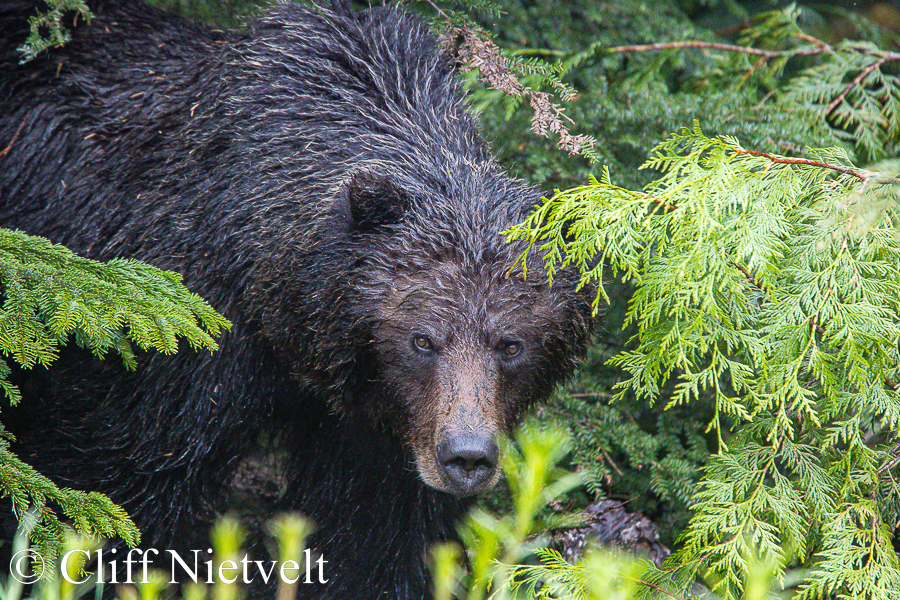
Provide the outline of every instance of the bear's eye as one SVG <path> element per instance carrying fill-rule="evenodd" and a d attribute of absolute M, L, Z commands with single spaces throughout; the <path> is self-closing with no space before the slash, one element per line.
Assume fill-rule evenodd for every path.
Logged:
<path fill-rule="evenodd" d="M 504 342 L 502 346 L 502 351 L 505 356 L 510 357 L 514 357 L 518 356 L 521 352 L 522 347 L 519 342 Z"/>
<path fill-rule="evenodd" d="M 434 350 L 434 346 L 432 341 L 428 336 L 419 334 L 414 337 L 413 340 L 414 347 L 418 350 L 424 352 L 430 352 Z"/>

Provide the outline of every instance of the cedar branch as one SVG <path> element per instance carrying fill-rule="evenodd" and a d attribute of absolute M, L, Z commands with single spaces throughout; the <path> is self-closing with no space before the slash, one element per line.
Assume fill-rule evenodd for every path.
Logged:
<path fill-rule="evenodd" d="M 825 112 L 826 117 L 828 115 L 840 105 L 850 91 L 857 86 L 871 73 L 876 69 L 881 67 L 884 64 L 890 60 L 886 57 L 883 57 L 872 63 L 857 75 L 837 97 L 830 103 Z"/>
<path fill-rule="evenodd" d="M 829 46 L 818 46 L 792 51 L 773 51 L 731 44 L 699 41 L 685 41 L 617 46 L 598 50 L 599 52 L 608 54 L 638 52 L 672 49 L 714 49 L 741 53 L 763 57 L 767 59 L 788 56 L 808 56 L 821 54 L 834 50 Z"/>
<path fill-rule="evenodd" d="M 685 41 L 644 44 L 627 45 L 598 49 L 598 52 L 607 54 L 641 52 L 671 49 L 713 49 L 759 56 L 767 59 L 783 57 L 806 56 L 813 56 L 827 53 L 838 52 L 835 48 L 819 41 L 814 47 L 806 47 L 794 50 L 768 50 L 732 44 L 694 40 Z M 860 54 L 875 56 L 891 61 L 900 60 L 900 52 L 884 51 L 858 46 L 854 46 L 849 49 Z"/>
<path fill-rule="evenodd" d="M 696 41 L 686 41 L 618 46 L 599 50 L 599 52 L 608 54 L 638 52 L 671 49 L 713 49 L 746 54 L 760 57 L 747 74 L 745 79 L 769 59 L 781 57 L 812 56 L 836 52 L 833 47 L 815 38 L 808 36 L 801 35 L 802 38 L 813 42 L 815 46 L 791 50 L 776 51 L 723 43 Z M 853 46 L 851 51 L 879 58 L 868 66 L 829 104 L 825 112 L 827 117 L 846 97 L 849 92 L 858 85 L 873 71 L 888 62 L 900 60 L 900 52 L 883 51 L 857 46 Z"/>
<path fill-rule="evenodd" d="M 857 178 L 862 181 L 868 181 L 869 177 L 867 177 L 858 171 L 845 166 L 831 164 L 813 160 L 800 158 L 779 157 L 763 152 L 743 149 L 741 148 L 733 148 L 734 152 L 740 154 L 746 154 L 763 157 L 775 163 L 790 164 L 796 164 L 812 166 L 834 170 L 850 175 Z"/>

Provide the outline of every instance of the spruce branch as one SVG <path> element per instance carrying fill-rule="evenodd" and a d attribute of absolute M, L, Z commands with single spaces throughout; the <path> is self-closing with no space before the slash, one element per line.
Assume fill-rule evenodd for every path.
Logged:
<path fill-rule="evenodd" d="M 139 543 L 140 535 L 135 525 L 124 510 L 102 494 L 78 491 L 59 487 L 17 457 L 9 448 L 12 435 L 4 430 L 0 424 L 0 495 L 11 499 L 15 516 L 20 520 L 30 514 L 37 516 L 29 535 L 31 542 L 39 547 L 43 562 L 37 563 L 37 567 L 46 569 L 51 575 L 55 570 L 56 561 L 69 533 L 73 530 L 83 535 L 98 538 L 120 537 L 132 548 Z M 65 525 L 48 504 L 53 503 L 60 507 L 63 514 L 72 522 L 73 526 Z"/>
<path fill-rule="evenodd" d="M 12 360 L 27 370 L 37 365 L 51 366 L 61 346 L 73 340 L 101 359 L 112 350 L 119 354 L 126 368 L 136 369 L 137 361 L 132 345 L 165 353 L 177 352 L 179 339 L 185 339 L 192 348 L 213 351 L 218 347 L 214 338 L 230 327 L 230 323 L 182 285 L 180 276 L 133 260 L 115 260 L 105 263 L 85 259 L 45 239 L 0 228 L 0 353 L 0 386 L 12 405 L 21 402 L 21 393 L 9 378 L 12 370 L 6 360 Z M 120 537 L 133 547 L 138 543 L 139 533 L 125 511 L 101 494 L 60 488 L 17 457 L 10 449 L 11 435 L 0 426 L 0 495 L 10 497 L 17 517 L 33 511 L 40 515 L 29 537 L 39 547 L 51 571 L 69 530 L 96 537 Z M 50 505 L 57 505 L 74 526 L 65 525 Z"/>
<path fill-rule="evenodd" d="M 18 49 L 23 63 L 33 59 L 42 52 L 50 48 L 59 46 L 69 41 L 71 34 L 63 20 L 64 16 L 70 13 L 75 13 L 71 25 L 73 27 L 77 26 L 80 17 L 89 23 L 93 16 L 84 0 L 47 0 L 47 11 L 38 13 L 29 18 L 30 33 L 28 38 Z"/>

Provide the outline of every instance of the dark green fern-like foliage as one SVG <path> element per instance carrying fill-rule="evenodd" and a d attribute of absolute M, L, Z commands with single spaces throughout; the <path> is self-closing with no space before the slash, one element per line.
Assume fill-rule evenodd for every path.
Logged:
<path fill-rule="evenodd" d="M 128 370 L 137 367 L 133 347 L 173 354 L 178 348 L 178 339 L 185 339 L 193 349 L 217 350 L 215 338 L 231 324 L 199 297 L 185 289 L 178 274 L 161 270 L 133 260 L 115 260 L 105 263 L 85 259 L 42 238 L 0 228 L 0 352 L 0 385 L 12 405 L 21 401 L 18 389 L 7 379 L 11 371 L 8 359 L 27 369 L 51 365 L 60 347 L 72 339 L 101 359 L 112 351 L 120 356 Z M 11 435 L 0 427 L 0 494 L 11 497 L 14 511 L 19 518 L 30 509 L 38 509 L 40 517 L 31 534 L 32 541 L 40 546 L 49 566 L 64 542 L 66 527 L 49 505 L 57 504 L 78 532 L 105 537 L 119 536 L 133 546 L 140 536 L 125 512 L 103 495 L 59 488 L 10 452 Z"/>
<path fill-rule="evenodd" d="M 666 545 L 672 546 L 688 521 L 687 511 L 703 466 L 709 459 L 709 437 L 697 422 L 708 422 L 712 415 L 710 407 L 703 403 L 662 410 L 631 394 L 621 395 L 613 402 L 614 393 L 607 387 L 607 382 L 622 374 L 616 368 L 604 363 L 621 351 L 622 347 L 599 342 L 589 357 L 574 388 L 559 390 L 543 407 L 543 415 L 569 426 L 574 442 L 569 462 L 582 470 L 588 502 L 596 497 L 615 497 L 628 501 L 629 510 L 652 516 Z M 579 498 L 572 498 L 574 506 L 585 503 Z M 603 320 L 610 322 L 610 316 L 606 315 Z"/>
<path fill-rule="evenodd" d="M 747 556 L 761 556 L 777 578 L 798 565 L 808 570 L 794 597 L 893 598 L 900 587 L 900 564 L 890 534 L 900 526 L 900 395 L 896 381 L 900 381 L 900 185 L 896 172 L 878 173 L 856 169 L 841 149 L 809 151 L 809 158 L 794 158 L 748 150 L 731 137 L 708 138 L 697 128 L 672 135 L 655 149 L 646 165 L 660 176 L 641 192 L 615 186 L 607 172 L 589 184 L 554 196 L 508 234 L 541 247 L 549 276 L 565 265 L 579 269 L 585 282 L 623 276 L 635 283 L 625 320 L 637 326 L 633 340 L 609 361 L 625 373 L 616 394 L 670 407 L 714 402 L 709 428 L 718 446 L 693 497 L 693 516 L 671 565 L 680 572 L 702 577 L 724 598 L 741 599 Z"/>
<path fill-rule="evenodd" d="M 597 140 L 593 148 L 598 164 L 610 167 L 627 187 L 638 188 L 650 180 L 637 169 L 654 146 L 672 132 L 698 119 L 704 130 L 737 137 L 752 147 L 771 148 L 785 154 L 801 153 L 805 147 L 843 146 L 860 165 L 897 154 L 900 57 L 897 36 L 857 17 L 857 36 L 869 35 L 869 39 L 834 40 L 822 5 L 798 5 L 753 16 L 727 14 L 723 4 L 708 3 L 708 15 L 692 3 L 630 0 L 613 3 L 577 1 L 561 5 L 554 0 L 502 2 L 503 19 L 485 15 L 479 22 L 499 47 L 525 61 L 539 59 L 543 67 L 528 81 L 537 89 L 554 89 L 554 77 L 576 93 L 563 103 L 569 131 Z M 523 137 L 534 115 L 520 100 L 479 84 L 472 78 L 471 94 L 501 158 L 531 180 L 568 189 L 586 180 L 594 167 L 586 162 L 551 150 L 542 139 Z M 701 23 L 712 20 L 733 35 L 720 35 Z"/>

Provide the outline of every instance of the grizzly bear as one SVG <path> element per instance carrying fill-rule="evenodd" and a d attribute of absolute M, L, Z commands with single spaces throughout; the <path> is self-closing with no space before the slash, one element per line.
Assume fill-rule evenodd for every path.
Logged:
<path fill-rule="evenodd" d="M 35 0 L 0 0 L 0 149 L 0 225 L 49 238 L 93 259 L 131 257 L 183 274 L 186 284 L 234 322 L 217 353 L 142 354 L 136 373 L 72 347 L 47 374 L 35 371 L 20 379 L 28 414 L 3 409 L 22 456 L 60 485 L 103 492 L 126 509 L 142 531 L 142 547 L 206 551 L 208 525 L 227 508 L 236 469 L 262 438 L 278 445 L 286 481 L 274 510 L 301 511 L 316 524 L 308 544 L 325 559 L 325 582 L 297 586 L 300 598 L 428 598 L 427 548 L 436 541 L 455 538 L 454 527 L 471 498 L 498 480 L 498 436 L 572 371 L 587 345 L 592 319 L 576 277 L 563 271 L 552 283 L 512 268 L 526 246 L 505 243 L 499 232 L 524 218 L 540 198 L 539 191 L 507 176 L 491 156 L 466 105 L 451 62 L 422 23 L 399 8 L 376 7 L 357 13 L 340 1 L 329 9 L 281 3 L 244 29 L 220 32 L 131 0 L 90 1 L 94 20 L 72 23 L 72 40 L 23 64 L 17 49 L 27 36 L 27 17 L 47 7 Z"/>

